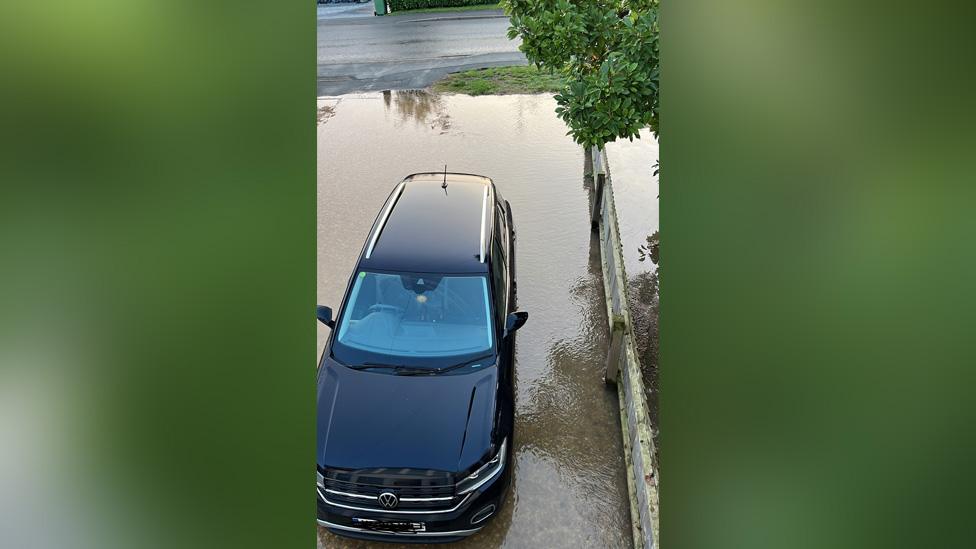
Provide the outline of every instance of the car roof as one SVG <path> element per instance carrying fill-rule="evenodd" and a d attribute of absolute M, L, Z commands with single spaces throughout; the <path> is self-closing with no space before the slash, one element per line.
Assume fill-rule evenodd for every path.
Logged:
<path fill-rule="evenodd" d="M 487 258 L 481 257 L 489 251 L 494 198 L 493 183 L 489 178 L 477 175 L 439 172 L 414 174 L 408 177 L 394 190 L 374 224 L 360 262 L 360 268 L 381 270 L 454 274 L 486 273 L 488 268 Z"/>

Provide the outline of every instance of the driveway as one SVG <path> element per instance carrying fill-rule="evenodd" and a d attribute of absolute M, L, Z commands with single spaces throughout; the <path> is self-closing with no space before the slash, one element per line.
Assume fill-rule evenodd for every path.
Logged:
<path fill-rule="evenodd" d="M 462 549 L 509 547 L 629 547 L 633 541 L 616 390 L 601 381 L 607 352 L 607 321 L 597 237 L 590 230 L 587 193 L 583 179 L 583 154 L 554 112 L 555 101 L 551 95 L 466 96 L 433 94 L 415 90 L 352 95 L 319 100 L 318 149 L 318 303 L 337 306 L 375 216 L 393 187 L 410 172 L 447 170 L 482 174 L 492 177 L 512 207 L 517 234 L 518 308 L 530 312 L 529 322 L 519 331 L 515 357 L 516 386 L 513 485 L 504 507 L 483 531 L 451 547 Z M 339 538 L 319 527 L 318 549 L 359 549 L 376 545 Z M 318 351 L 323 349 L 329 329 L 318 324 Z"/>
<path fill-rule="evenodd" d="M 320 97 L 358 92 L 425 88 L 448 73 L 469 69 L 508 65 L 525 65 L 528 61 L 518 49 L 520 41 L 507 39 L 508 19 L 501 10 L 373 16 L 371 3 L 324 6 L 318 7 L 317 90 Z"/>

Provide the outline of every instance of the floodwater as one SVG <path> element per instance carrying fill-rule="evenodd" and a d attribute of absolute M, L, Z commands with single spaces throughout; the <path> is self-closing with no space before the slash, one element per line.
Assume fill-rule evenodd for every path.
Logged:
<path fill-rule="evenodd" d="M 513 485 L 502 511 L 479 533 L 455 546 L 461 547 L 631 547 L 631 526 L 616 393 L 601 381 L 606 351 L 606 317 L 597 243 L 590 232 L 582 150 L 567 136 L 565 126 L 554 114 L 555 101 L 549 95 L 471 96 L 434 95 L 424 91 L 393 91 L 320 100 L 318 119 L 318 303 L 337 306 L 372 222 L 390 191 L 406 174 L 445 169 L 491 176 L 511 205 L 518 234 L 517 257 L 520 309 L 530 312 L 529 322 L 519 331 L 516 358 L 516 406 Z M 337 537 L 319 527 L 318 547 L 367 547 L 371 544 Z M 319 326 L 318 350 L 319 354 L 329 331 Z"/>
<path fill-rule="evenodd" d="M 659 156 L 659 145 L 651 130 L 645 129 L 640 132 L 640 139 L 633 140 L 619 139 L 605 146 L 616 199 L 615 201 L 626 272 L 632 278 L 643 272 L 655 271 L 656 267 L 650 259 L 640 260 L 639 246 L 646 245 L 647 237 L 659 229 L 659 177 L 654 174 Z"/>

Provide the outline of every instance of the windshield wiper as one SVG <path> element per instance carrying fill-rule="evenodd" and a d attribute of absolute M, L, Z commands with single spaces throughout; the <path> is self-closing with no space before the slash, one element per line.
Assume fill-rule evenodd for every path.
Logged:
<path fill-rule="evenodd" d="M 397 375 L 435 375 L 458 369 L 472 364 L 479 361 L 489 359 L 494 355 L 490 354 L 486 354 L 466 361 L 455 364 L 450 366 L 438 368 L 419 368 L 402 365 L 396 365 L 366 362 L 359 365 L 352 365 L 347 367 L 355 370 L 374 369 L 385 369 L 392 370 Z"/>
<path fill-rule="evenodd" d="M 396 375 L 428 375 L 435 373 L 436 369 L 424 368 L 415 368 L 403 365 L 396 365 L 373 363 L 366 363 L 348 367 L 355 370 L 374 369 L 386 369 L 393 370 Z"/>
<path fill-rule="evenodd" d="M 486 359 L 490 359 L 493 355 L 491 354 L 486 354 L 460 363 L 445 367 L 432 369 L 435 374 L 439 374 L 461 368 Z"/>

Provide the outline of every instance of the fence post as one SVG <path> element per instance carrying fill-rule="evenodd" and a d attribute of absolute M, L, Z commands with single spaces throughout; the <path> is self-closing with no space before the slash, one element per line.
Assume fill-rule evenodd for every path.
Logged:
<path fill-rule="evenodd" d="M 624 343 L 624 336 L 627 334 L 625 316 L 615 314 L 611 322 L 610 341 L 608 349 L 604 382 L 617 384 L 622 356 L 626 351 Z"/>
<path fill-rule="evenodd" d="M 602 213 L 602 208 L 603 196 L 606 179 L 606 171 L 604 168 L 602 158 L 602 149 L 595 146 L 592 149 L 592 166 L 594 178 L 594 192 L 593 209 L 591 213 L 591 229 L 598 230 Z"/>

